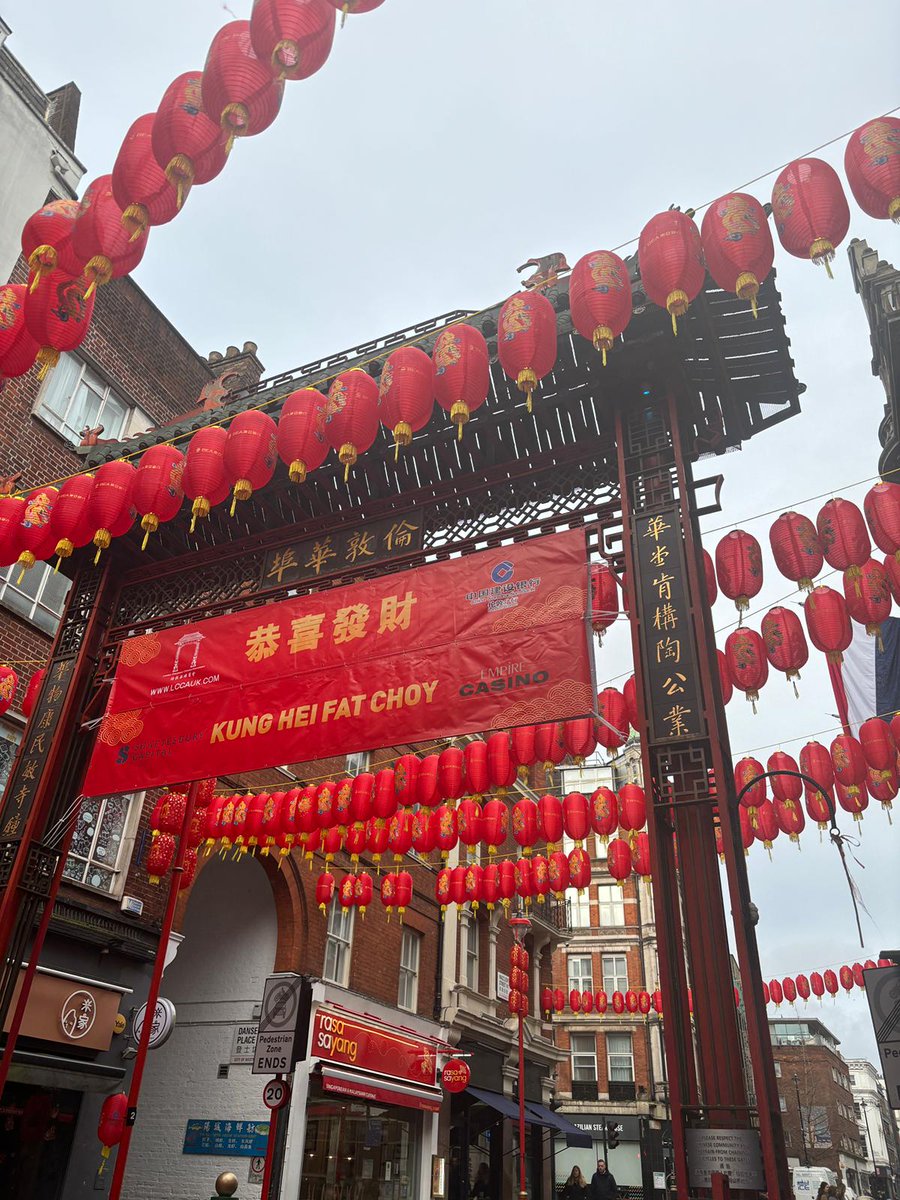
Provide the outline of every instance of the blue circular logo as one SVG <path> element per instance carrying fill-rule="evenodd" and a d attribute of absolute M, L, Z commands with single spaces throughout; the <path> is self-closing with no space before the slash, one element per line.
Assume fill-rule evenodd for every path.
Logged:
<path fill-rule="evenodd" d="M 512 563 L 508 561 L 502 561 L 495 566 L 491 572 L 491 579 L 494 584 L 501 584 L 509 582 L 512 578 L 514 573 L 514 568 Z"/>

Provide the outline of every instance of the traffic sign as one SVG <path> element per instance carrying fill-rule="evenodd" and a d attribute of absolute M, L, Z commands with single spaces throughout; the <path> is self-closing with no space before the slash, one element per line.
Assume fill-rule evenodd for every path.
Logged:
<path fill-rule="evenodd" d="M 885 1085 L 890 1105 L 895 1108 L 900 1106 L 900 965 L 864 969 L 863 977 L 882 1065 Z"/>
<path fill-rule="evenodd" d="M 251 1071 L 256 1074 L 286 1073 L 291 1071 L 298 1058 L 304 1051 L 308 1028 L 310 997 L 310 983 L 301 975 L 290 973 L 281 973 L 268 977 L 263 996 Z"/>
<path fill-rule="evenodd" d="M 286 1080 L 275 1078 L 266 1083 L 263 1092 L 263 1099 L 265 1106 L 271 1110 L 278 1110 L 286 1104 L 290 1096 L 290 1088 Z"/>

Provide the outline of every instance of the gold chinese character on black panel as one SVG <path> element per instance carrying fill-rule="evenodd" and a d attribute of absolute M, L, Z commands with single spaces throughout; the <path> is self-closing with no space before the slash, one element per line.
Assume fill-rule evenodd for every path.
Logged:
<path fill-rule="evenodd" d="M 356 569 L 411 555 L 422 549 L 424 542 L 422 513 L 416 511 L 402 516 L 393 516 L 361 526 L 339 530 L 271 551 L 265 555 L 260 581 L 260 590 L 269 590 L 278 586 L 333 576 L 352 568 Z"/>

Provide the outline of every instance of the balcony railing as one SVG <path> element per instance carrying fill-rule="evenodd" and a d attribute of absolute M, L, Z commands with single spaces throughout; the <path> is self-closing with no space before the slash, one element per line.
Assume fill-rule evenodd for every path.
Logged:
<path fill-rule="evenodd" d="M 598 1099 L 598 1086 L 597 1081 L 572 1081 L 572 1099 L 582 1101 L 594 1101 Z"/>
<path fill-rule="evenodd" d="M 553 929 L 565 937 L 569 936 L 571 930 L 566 902 L 548 896 L 543 904 L 532 903 L 529 910 L 529 915 L 532 920 L 537 920 Z"/>
<path fill-rule="evenodd" d="M 610 1081 L 608 1085 L 608 1092 L 610 1101 L 634 1101 L 636 1098 L 636 1086 L 634 1082 L 624 1082 Z"/>

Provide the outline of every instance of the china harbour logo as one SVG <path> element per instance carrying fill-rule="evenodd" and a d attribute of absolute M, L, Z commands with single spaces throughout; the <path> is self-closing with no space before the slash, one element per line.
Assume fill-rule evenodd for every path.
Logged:
<path fill-rule="evenodd" d="M 542 582 L 539 576 L 521 580 L 515 580 L 515 565 L 510 561 L 505 559 L 491 566 L 489 577 L 491 586 L 468 592 L 465 599 L 472 605 L 478 607 L 485 605 L 488 612 L 517 607 L 520 597 L 535 593 Z"/>

